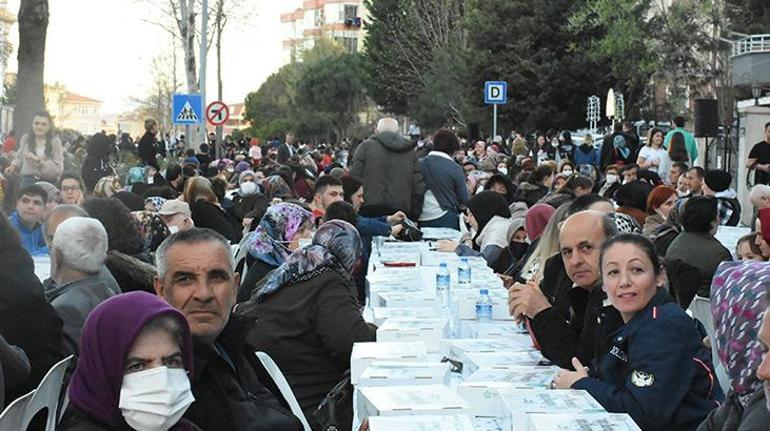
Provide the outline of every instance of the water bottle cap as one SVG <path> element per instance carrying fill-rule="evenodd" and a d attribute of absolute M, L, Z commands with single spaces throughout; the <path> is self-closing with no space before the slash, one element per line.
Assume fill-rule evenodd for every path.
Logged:
<path fill-rule="evenodd" d="M 440 266 L 441 268 L 445 268 L 447 267 L 447 263 L 443 262 L 441 264 L 440 262 Z"/>
<path fill-rule="evenodd" d="M 480 294 L 483 295 L 488 295 L 488 289 L 480 289 Z"/>

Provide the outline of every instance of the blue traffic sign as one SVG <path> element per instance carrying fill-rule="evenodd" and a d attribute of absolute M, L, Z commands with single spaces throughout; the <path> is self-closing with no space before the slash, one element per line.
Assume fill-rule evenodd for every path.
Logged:
<path fill-rule="evenodd" d="M 508 100 L 507 95 L 507 90 L 508 86 L 507 82 L 497 81 L 485 81 L 484 99 L 484 103 L 490 105 L 496 105 L 507 104 Z"/>
<path fill-rule="evenodd" d="M 173 103 L 172 116 L 173 124 L 184 125 L 195 125 L 204 123 L 203 112 L 203 104 L 201 94 L 173 94 Z"/>

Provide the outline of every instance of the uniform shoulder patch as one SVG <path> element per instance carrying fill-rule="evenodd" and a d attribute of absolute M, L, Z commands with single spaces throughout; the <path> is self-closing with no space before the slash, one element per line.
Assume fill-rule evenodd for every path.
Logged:
<path fill-rule="evenodd" d="M 634 370 L 631 375 L 631 382 L 636 386 L 642 388 L 651 386 L 654 382 L 654 375 L 643 371 Z"/>

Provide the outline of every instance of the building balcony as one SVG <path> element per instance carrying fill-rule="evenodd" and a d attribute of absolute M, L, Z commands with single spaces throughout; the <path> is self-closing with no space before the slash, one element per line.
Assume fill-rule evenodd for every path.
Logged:
<path fill-rule="evenodd" d="M 733 86 L 737 86 L 750 87 L 755 85 L 766 86 L 770 86 L 770 34 L 764 34 L 760 35 L 753 35 L 733 42 L 732 49 L 731 60 L 733 68 L 732 79 Z"/>

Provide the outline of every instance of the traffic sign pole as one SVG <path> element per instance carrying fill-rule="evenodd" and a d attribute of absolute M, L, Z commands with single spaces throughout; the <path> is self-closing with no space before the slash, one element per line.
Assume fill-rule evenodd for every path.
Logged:
<path fill-rule="evenodd" d="M 497 130 L 498 110 L 498 105 L 496 104 L 494 105 L 493 106 L 493 133 L 492 138 L 494 139 L 497 135 Z"/>

